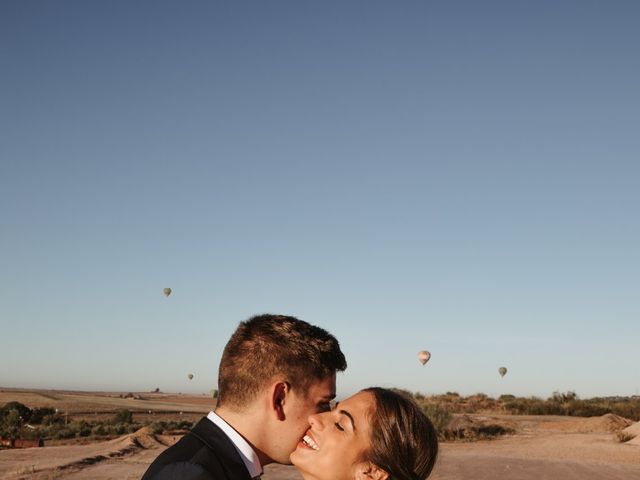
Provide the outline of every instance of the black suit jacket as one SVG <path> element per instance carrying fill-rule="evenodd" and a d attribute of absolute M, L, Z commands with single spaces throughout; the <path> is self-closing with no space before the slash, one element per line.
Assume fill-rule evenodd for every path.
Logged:
<path fill-rule="evenodd" d="M 143 480 L 251 480 L 245 464 L 231 441 L 222 430 L 205 416 L 197 423 L 195 427 L 178 442 L 161 453 L 149 467 L 141 479 Z"/>

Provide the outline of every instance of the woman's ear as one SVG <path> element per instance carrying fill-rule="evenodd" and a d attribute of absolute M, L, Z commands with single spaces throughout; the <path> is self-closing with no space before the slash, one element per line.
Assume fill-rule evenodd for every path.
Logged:
<path fill-rule="evenodd" d="M 359 464 L 356 468 L 356 480 L 385 480 L 390 476 L 387 472 L 375 465 L 369 462 L 364 462 Z"/>

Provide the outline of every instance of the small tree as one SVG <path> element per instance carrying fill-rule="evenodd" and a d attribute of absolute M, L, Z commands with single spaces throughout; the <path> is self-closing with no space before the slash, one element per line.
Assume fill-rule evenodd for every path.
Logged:
<path fill-rule="evenodd" d="M 423 404 L 421 407 L 422 410 L 429 419 L 433 425 L 438 435 L 442 436 L 452 418 L 452 415 L 450 411 L 437 405 L 433 404 Z"/>
<path fill-rule="evenodd" d="M 22 425 L 22 418 L 17 410 L 9 410 L 4 416 L 2 423 L 2 428 L 3 434 L 8 436 L 10 438 L 18 438 L 18 433 Z"/>
<path fill-rule="evenodd" d="M 0 418 L 5 416 L 11 411 L 17 411 L 20 418 L 25 422 L 29 420 L 32 414 L 32 410 L 23 404 L 17 401 L 13 401 L 5 404 L 0 410 Z"/>

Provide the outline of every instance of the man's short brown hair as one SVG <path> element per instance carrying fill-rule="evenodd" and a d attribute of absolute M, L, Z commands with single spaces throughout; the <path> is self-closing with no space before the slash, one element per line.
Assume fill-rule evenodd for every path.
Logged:
<path fill-rule="evenodd" d="M 241 409 L 249 404 L 266 385 L 278 376 L 288 383 L 291 389 L 305 394 L 311 384 L 347 367 L 346 360 L 335 337 L 325 330 L 291 316 L 262 314 L 240 323 L 225 347 L 219 367 L 218 384 L 219 393 L 218 404 Z"/>

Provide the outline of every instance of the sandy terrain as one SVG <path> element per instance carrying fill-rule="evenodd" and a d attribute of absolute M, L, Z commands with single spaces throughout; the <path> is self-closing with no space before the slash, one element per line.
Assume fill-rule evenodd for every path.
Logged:
<path fill-rule="evenodd" d="M 640 478 L 640 445 L 618 443 L 611 432 L 576 433 L 571 431 L 584 429 L 585 422 L 593 426 L 599 423 L 593 419 L 570 419 L 555 417 L 507 417 L 518 426 L 518 433 L 498 440 L 467 443 L 442 443 L 440 459 L 431 478 L 438 480 L 470 479 L 479 480 L 539 480 L 543 479 L 594 480 L 626 480 Z M 37 449 L 11 450 L 0 451 L 0 479 L 53 479 L 57 478 L 105 480 L 110 479 L 138 479 L 156 456 L 177 438 L 150 435 L 145 430 L 110 441 L 87 445 L 46 447 Z M 301 478 L 292 467 L 270 466 L 265 471 L 264 480 L 292 480 Z M 601 429 L 606 428 L 607 420 L 601 422 Z"/>
<path fill-rule="evenodd" d="M 493 415 L 488 416 L 474 415 L 475 419 L 500 421 L 515 428 L 516 434 L 490 441 L 442 443 L 440 457 L 431 479 L 437 480 L 456 480 L 460 479 L 487 480 L 621 480 L 640 479 L 640 425 L 612 415 L 590 418 Z M 8 480 L 27 479 L 138 479 L 150 464 L 164 448 L 176 441 L 178 437 L 151 435 L 145 428 L 138 432 L 109 441 L 80 445 L 47 446 L 43 448 L 0 450 L 0 478 Z M 14 392 L 0 392 L 0 405 L 5 401 L 4 395 L 32 406 L 49 406 L 65 410 L 75 415 L 95 409 L 105 413 L 124 406 L 132 410 L 162 412 L 180 411 L 203 414 L 211 410 L 211 399 L 204 396 L 141 394 L 143 399 L 125 399 L 113 394 L 80 394 L 76 392 L 22 392 L 20 397 Z M 301 480 L 294 467 L 268 466 L 262 480 Z M 616 442 L 616 432 L 624 431 L 637 437 L 625 443 Z"/>

